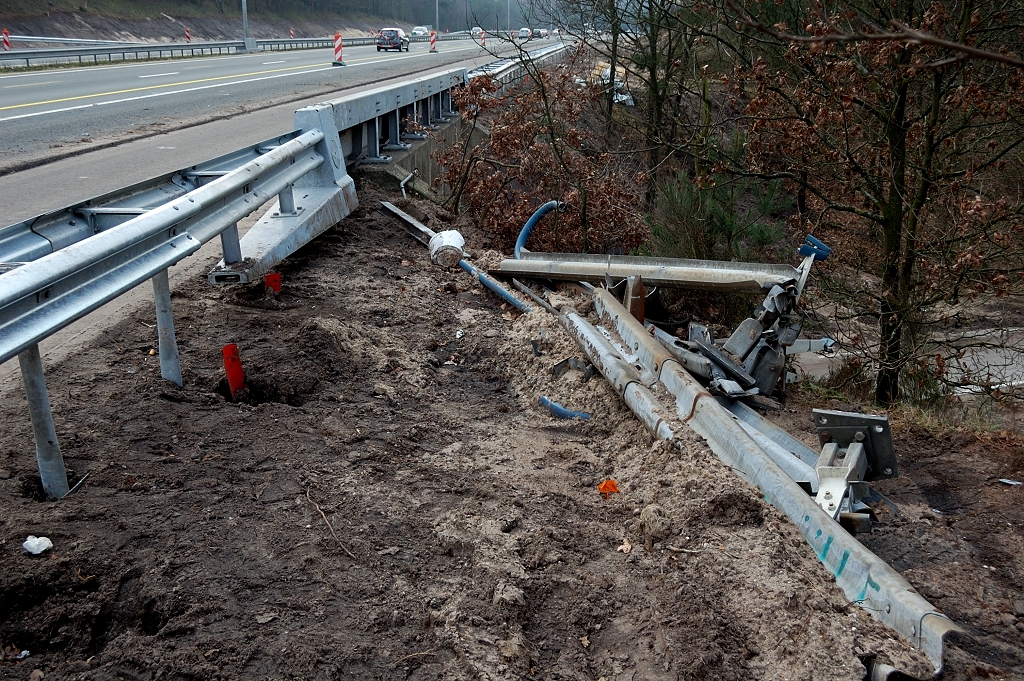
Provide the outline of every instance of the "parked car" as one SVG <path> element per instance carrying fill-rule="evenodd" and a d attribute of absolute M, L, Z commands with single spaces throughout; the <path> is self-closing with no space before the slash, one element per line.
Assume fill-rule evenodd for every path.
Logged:
<path fill-rule="evenodd" d="M 430 31 L 428 27 L 424 26 L 415 26 L 411 31 L 410 36 L 428 36 Z"/>
<path fill-rule="evenodd" d="M 382 50 L 389 51 L 393 49 L 409 51 L 410 41 L 403 29 L 392 27 L 381 28 L 376 40 L 376 47 L 378 52 Z"/>
<path fill-rule="evenodd" d="M 518 34 L 518 38 L 522 40 L 530 40 L 532 37 L 532 29 L 525 27 L 519 30 Z"/>
<path fill-rule="evenodd" d="M 479 38 L 483 32 L 483 28 L 476 26 L 478 27 L 473 27 L 471 30 L 471 36 L 474 38 Z"/>

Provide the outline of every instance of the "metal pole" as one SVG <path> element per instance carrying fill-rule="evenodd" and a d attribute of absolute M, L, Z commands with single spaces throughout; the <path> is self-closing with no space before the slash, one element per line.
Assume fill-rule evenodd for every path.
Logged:
<path fill-rule="evenodd" d="M 235 223 L 220 233 L 223 257 L 225 264 L 241 262 L 242 258 L 237 223 Z"/>
<path fill-rule="evenodd" d="M 35 441 L 37 462 L 44 491 L 50 497 L 58 499 L 63 498 L 69 491 L 66 472 L 55 429 L 44 376 L 40 353 L 36 343 L 19 353 L 19 361 L 30 413 Z"/>
<path fill-rule="evenodd" d="M 165 268 L 152 277 L 156 310 L 161 376 L 181 387 L 182 383 L 181 367 L 175 335 L 168 276 L 168 272 Z"/>
<path fill-rule="evenodd" d="M 242 13 L 243 29 L 243 36 L 246 42 L 248 41 L 249 37 L 249 31 L 247 13 L 247 0 L 241 0 Z"/>
<path fill-rule="evenodd" d="M 280 192 L 278 196 L 279 202 L 279 211 L 281 215 L 295 215 L 296 211 L 294 199 L 293 185 L 288 185 L 285 189 Z"/>
<path fill-rule="evenodd" d="M 439 0 L 435 0 L 435 31 L 439 36 L 439 9 L 438 11 Z"/>

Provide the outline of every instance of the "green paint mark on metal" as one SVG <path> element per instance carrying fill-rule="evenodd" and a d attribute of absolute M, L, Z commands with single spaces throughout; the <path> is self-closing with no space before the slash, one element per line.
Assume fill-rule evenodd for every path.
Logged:
<path fill-rule="evenodd" d="M 859 603 L 864 601 L 866 597 L 868 588 L 870 587 L 876 592 L 880 591 L 880 585 L 872 579 L 869 572 L 866 579 L 865 585 L 861 592 L 854 601 Z"/>
<path fill-rule="evenodd" d="M 834 539 L 834 535 L 829 535 L 818 557 L 820 561 L 824 563 L 827 556 L 832 543 Z"/>
<path fill-rule="evenodd" d="M 838 579 L 843 573 L 847 564 L 850 554 L 850 550 L 845 550 L 843 554 L 839 565 L 835 573 L 835 577 Z"/>

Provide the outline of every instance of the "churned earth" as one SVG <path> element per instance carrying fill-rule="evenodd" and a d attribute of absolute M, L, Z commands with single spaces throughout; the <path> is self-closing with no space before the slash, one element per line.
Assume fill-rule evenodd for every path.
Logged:
<path fill-rule="evenodd" d="M 582 355 L 551 315 L 540 310 L 519 316 L 459 269 L 441 270 L 395 220 L 379 212 L 378 199 L 395 200 L 394 183 L 372 174 L 356 176 L 361 208 L 279 267 L 284 287 L 276 295 L 259 286 L 210 287 L 202 270 L 172 290 L 184 381 L 182 389 L 159 378 L 154 312 L 148 304 L 110 323 L 97 339 L 46 370 L 62 452 L 78 488 L 59 503 L 40 499 L 30 422 L 17 371 L 0 389 L 0 675 L 7 679 L 109 679 L 861 679 L 873 659 L 926 679 L 932 668 L 924 656 L 845 597 L 791 524 L 715 458 L 701 438 L 688 432 L 673 444 L 655 442 L 601 377 L 551 373 L 558 360 Z M 969 435 L 954 443 L 895 424 L 903 476 L 882 489 L 902 508 L 898 516 L 885 511 L 866 542 L 973 635 L 949 646 L 947 678 L 1022 678 L 1022 490 L 996 480 L 1021 475 L 1012 431 L 991 447 Z M 423 200 L 400 204 L 435 230 L 458 227 L 477 258 L 492 256 L 486 234 Z M 800 437 L 813 439 L 810 406 L 843 407 L 790 394 L 775 416 Z M 224 378 L 221 347 L 237 342 L 246 376 L 246 390 L 232 400 Z M 592 415 L 589 421 L 560 421 L 539 405 L 541 395 Z M 55 548 L 35 557 L 20 547 L 28 535 L 49 537 Z M 597 485 L 610 478 L 620 490 L 604 498 Z"/>

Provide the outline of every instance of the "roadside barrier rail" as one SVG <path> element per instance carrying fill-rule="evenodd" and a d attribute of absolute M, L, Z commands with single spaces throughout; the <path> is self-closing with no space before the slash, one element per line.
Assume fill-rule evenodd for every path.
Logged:
<path fill-rule="evenodd" d="M 451 90 L 468 82 L 466 69 L 450 70 L 331 100 L 295 111 L 293 131 L 211 160 L 170 173 L 0 229 L 0 364 L 18 355 L 35 435 L 37 460 L 45 493 L 57 499 L 68 493 L 68 484 L 50 409 L 38 342 L 149 279 L 153 281 L 161 375 L 180 386 L 183 382 L 174 329 L 167 269 L 219 235 L 224 258 L 209 275 L 211 283 L 256 282 L 275 265 L 351 213 L 358 205 L 354 183 L 347 169 L 352 164 L 390 162 L 383 150 L 409 150 L 409 140 L 426 138 L 425 131 L 453 117 Z M 240 239 L 237 222 L 272 201 L 265 215 Z"/>
<path fill-rule="evenodd" d="M 26 67 L 36 64 L 71 63 L 86 64 L 132 60 L 144 60 L 220 54 L 239 54 L 247 52 L 245 42 L 241 40 L 227 41 L 156 43 L 118 43 L 89 46 L 58 48 L 29 48 L 7 51 L 0 54 L 0 68 Z M 313 38 L 259 39 L 255 41 L 257 51 L 277 51 L 303 49 L 333 48 L 333 37 Z M 350 46 L 375 45 L 376 37 L 345 37 L 345 44 Z M 472 39 L 468 34 L 441 34 L 437 39 L 443 41 Z M 411 37 L 410 42 L 429 43 L 429 37 Z"/>
<path fill-rule="evenodd" d="M 469 77 L 488 76 L 502 84 L 504 89 L 513 84 L 518 82 L 528 74 L 528 69 L 518 57 L 505 58 L 477 68 L 469 72 Z M 529 53 L 530 61 L 533 67 L 538 67 L 552 62 L 562 57 L 568 47 L 560 42 Z"/>

